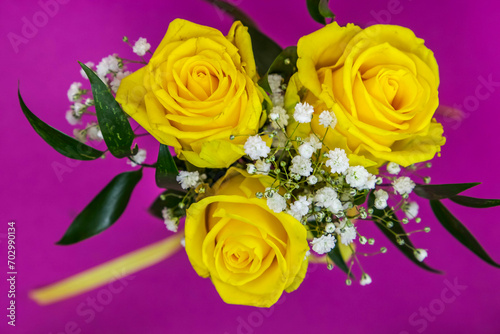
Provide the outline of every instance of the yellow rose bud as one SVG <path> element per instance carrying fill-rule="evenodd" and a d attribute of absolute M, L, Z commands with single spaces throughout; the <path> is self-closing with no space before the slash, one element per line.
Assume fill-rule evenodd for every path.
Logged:
<path fill-rule="evenodd" d="M 300 39 L 298 43 L 298 71 L 291 80 L 285 97 L 287 109 L 292 109 L 297 102 L 302 101 L 313 105 L 315 110 L 311 124 L 300 124 L 295 134 L 305 138 L 312 130 L 321 138 L 326 134 L 324 142 L 330 149 L 341 148 L 345 150 L 350 160 L 350 164 L 371 167 L 372 171 L 388 161 L 404 166 L 432 159 L 445 142 L 442 125 L 433 120 L 433 115 L 438 105 L 438 91 L 439 79 L 438 66 L 433 54 L 410 29 L 392 25 L 376 25 L 363 29 L 351 24 L 341 28 L 336 22 Z M 334 112 L 338 121 L 334 129 L 325 127 L 319 123 L 319 115 L 325 110 Z M 295 128 L 296 122 L 289 127 Z"/>
<path fill-rule="evenodd" d="M 210 277 L 222 299 L 227 303 L 265 307 L 269 307 L 277 301 L 284 291 L 290 292 L 298 288 L 305 276 L 308 262 L 305 258 L 305 254 L 309 250 L 306 229 L 299 221 L 284 212 L 276 213 L 268 208 L 266 199 L 259 199 L 254 195 L 258 192 L 264 192 L 266 187 L 272 185 L 273 179 L 267 176 L 252 176 L 242 170 L 231 168 L 223 179 L 218 181 L 211 190 L 210 195 L 192 205 L 187 212 L 185 231 L 186 252 L 193 267 L 201 277 Z"/>
<path fill-rule="evenodd" d="M 263 95 L 261 89 L 256 85 L 257 75 L 250 37 L 246 28 L 239 21 L 234 23 L 228 35 L 224 37 L 219 30 L 178 19 L 171 22 L 165 36 L 147 65 L 122 80 L 116 98 L 126 112 L 161 143 L 174 147 L 179 158 L 186 160 L 198 167 L 220 168 L 227 167 L 244 154 L 243 145 L 247 136 L 256 134 L 261 121 Z M 235 135 L 235 140 L 230 140 L 230 135 Z"/>

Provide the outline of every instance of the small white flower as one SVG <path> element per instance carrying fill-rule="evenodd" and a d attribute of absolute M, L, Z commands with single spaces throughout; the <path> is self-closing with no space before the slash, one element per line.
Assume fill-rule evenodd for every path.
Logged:
<path fill-rule="evenodd" d="M 270 96 L 273 106 L 284 106 L 284 96 L 280 93 L 275 93 L 277 94 L 273 94 Z"/>
<path fill-rule="evenodd" d="M 364 273 L 363 272 L 362 277 L 360 281 L 360 285 L 364 286 L 367 285 L 371 284 L 372 283 L 372 279 L 371 278 L 368 274 Z"/>
<path fill-rule="evenodd" d="M 88 79 L 88 77 L 84 70 L 82 69 L 84 68 L 80 69 L 80 73 L 81 75 L 84 79 Z M 95 65 L 93 62 L 86 62 L 85 64 L 88 68 L 93 69 Z"/>
<path fill-rule="evenodd" d="M 332 129 L 335 128 L 335 127 L 337 123 L 337 119 L 334 113 L 326 110 L 319 115 L 319 124 L 323 125 L 326 128 L 331 127 Z"/>
<path fill-rule="evenodd" d="M 282 91 L 281 86 L 283 78 L 278 74 L 272 74 L 268 75 L 268 82 L 272 92 L 272 94 L 281 94 Z"/>
<path fill-rule="evenodd" d="M 255 174 L 256 170 L 256 168 L 254 164 L 247 164 L 247 169 L 246 169 L 249 174 Z"/>
<path fill-rule="evenodd" d="M 305 216 L 308 213 L 311 202 L 308 200 L 307 196 L 299 196 L 299 199 L 294 202 L 294 203 L 290 205 L 290 209 L 288 213 L 295 217 L 296 219 L 300 221 L 304 215 Z"/>
<path fill-rule="evenodd" d="M 103 139 L 102 134 L 97 124 L 87 124 L 87 134 L 90 140 L 92 140 L 99 141 Z"/>
<path fill-rule="evenodd" d="M 365 184 L 361 189 L 374 189 L 376 184 L 376 180 L 377 180 L 376 176 L 370 173 Z"/>
<path fill-rule="evenodd" d="M 298 147 L 298 150 L 299 154 L 305 158 L 310 159 L 316 150 L 315 149 L 310 143 L 306 142 L 303 143 L 303 144 Z"/>
<path fill-rule="evenodd" d="M 79 129 L 75 128 L 73 131 L 73 134 L 76 139 L 81 142 L 84 143 L 86 142 L 86 138 L 85 131 L 83 131 Z"/>
<path fill-rule="evenodd" d="M 257 173 L 257 174 L 261 174 L 266 175 L 270 172 L 271 167 L 271 163 L 267 163 L 263 160 L 260 159 L 255 162 L 255 165 Z"/>
<path fill-rule="evenodd" d="M 270 209 L 277 213 L 279 213 L 287 209 L 287 204 L 285 198 L 278 193 L 274 193 L 272 197 L 268 197 L 267 200 L 267 204 Z"/>
<path fill-rule="evenodd" d="M 114 77 L 110 84 L 111 90 L 115 93 L 116 93 L 121 83 L 121 80 L 130 74 L 130 72 L 129 71 L 123 72 L 119 71 Z"/>
<path fill-rule="evenodd" d="M 339 148 L 335 148 L 334 150 L 329 151 L 328 155 L 328 159 L 325 164 L 326 166 L 331 168 L 331 172 L 334 173 L 344 173 L 349 167 L 349 159 L 348 159 L 344 150 Z"/>
<path fill-rule="evenodd" d="M 146 159 L 146 153 L 147 153 L 145 149 L 139 149 L 136 155 L 135 154 L 132 158 L 134 161 L 127 160 L 127 164 L 132 165 L 130 166 L 135 167 L 139 165 L 140 164 L 144 163 L 144 162 Z"/>
<path fill-rule="evenodd" d="M 290 169 L 291 172 L 306 177 L 310 175 L 313 170 L 311 160 L 300 155 L 297 155 L 292 159 Z"/>
<path fill-rule="evenodd" d="M 97 74 L 101 79 L 101 80 L 106 81 L 106 75 L 111 72 L 114 73 L 118 73 L 120 70 L 120 63 L 119 59 L 116 54 L 114 54 L 103 58 L 100 63 L 96 66 L 96 70 Z"/>
<path fill-rule="evenodd" d="M 278 131 L 276 135 L 273 138 L 272 147 L 284 147 L 287 141 L 287 138 L 284 132 L 282 131 Z"/>
<path fill-rule="evenodd" d="M 387 192 L 382 189 L 379 189 L 375 191 L 374 190 L 374 194 L 376 198 L 379 198 L 384 200 L 388 200 L 389 198 L 389 196 Z"/>
<path fill-rule="evenodd" d="M 395 192 L 399 193 L 400 195 L 409 194 L 414 190 L 415 184 L 409 177 L 404 176 L 398 178 L 394 181 L 392 182 Z"/>
<path fill-rule="evenodd" d="M 269 116 L 270 121 L 271 119 L 271 124 L 273 128 L 278 129 L 278 128 L 282 128 L 282 129 L 288 125 L 289 116 L 284 108 L 280 106 L 274 106 L 271 110 Z"/>
<path fill-rule="evenodd" d="M 260 158 L 265 158 L 270 153 L 270 149 L 258 134 L 254 136 L 250 136 L 245 143 L 244 146 L 245 153 L 253 160 L 256 160 Z"/>
<path fill-rule="evenodd" d="M 66 113 L 66 119 L 70 125 L 75 125 L 79 123 L 80 123 L 80 118 L 75 116 L 73 110 L 68 110 Z"/>
<path fill-rule="evenodd" d="M 368 180 L 369 175 L 370 175 L 366 169 L 362 166 L 353 166 L 355 167 L 350 167 L 347 169 L 345 181 L 352 187 L 359 189 L 363 189 Z"/>
<path fill-rule="evenodd" d="M 75 115 L 80 116 L 82 115 L 83 111 L 85 111 L 87 107 L 86 105 L 79 102 L 75 102 L 73 106 L 72 107 Z"/>
<path fill-rule="evenodd" d="M 201 182 L 201 180 L 200 175 L 198 171 L 193 172 L 183 171 L 179 171 L 179 175 L 177 176 L 176 177 L 177 182 L 180 183 L 181 187 L 184 189 L 194 188 L 198 186 Z"/>
<path fill-rule="evenodd" d="M 135 43 L 133 47 L 133 52 L 139 56 L 144 56 L 146 52 L 150 51 L 151 45 L 147 42 L 146 38 L 142 38 L 141 36 Z"/>
<path fill-rule="evenodd" d="M 417 217 L 419 210 L 419 206 L 417 202 L 411 202 L 406 206 L 405 205 L 404 210 L 406 215 L 408 219 L 413 219 L 416 217 Z"/>
<path fill-rule="evenodd" d="M 173 232 L 177 232 L 178 228 L 178 218 L 176 218 L 173 214 L 172 210 L 165 207 L 162 211 L 162 216 L 167 229 Z"/>
<path fill-rule="evenodd" d="M 398 175 L 401 170 L 401 166 L 393 162 L 389 162 L 387 166 L 387 171 L 389 174 Z"/>
<path fill-rule="evenodd" d="M 185 243 L 185 238 L 182 238 L 180 241 L 181 246 L 185 248 L 186 244 Z"/>
<path fill-rule="evenodd" d="M 67 93 L 68 98 L 70 102 L 80 101 L 81 99 L 81 89 L 82 83 L 78 82 L 73 82 L 70 86 L 70 87 Z"/>
<path fill-rule="evenodd" d="M 310 136 L 303 141 L 309 144 L 316 150 L 321 149 L 322 147 L 322 143 L 315 134 L 311 134 L 309 135 Z"/>
<path fill-rule="evenodd" d="M 375 209 L 382 210 L 386 208 L 388 204 L 386 199 L 380 198 L 376 198 L 374 202 Z"/>
<path fill-rule="evenodd" d="M 318 180 L 316 176 L 314 175 L 310 175 L 307 179 L 307 181 L 309 185 L 313 185 L 317 183 Z"/>
<path fill-rule="evenodd" d="M 354 241 L 356 239 L 357 235 L 354 225 L 350 225 L 352 226 L 345 226 L 345 227 L 341 229 L 341 234 L 340 232 L 341 240 L 342 244 L 347 245 L 348 245 Z"/>
<path fill-rule="evenodd" d="M 330 223 L 326 224 L 325 228 L 325 232 L 329 234 L 330 234 L 334 233 L 336 228 L 334 224 L 333 223 Z"/>
<path fill-rule="evenodd" d="M 294 114 L 294 118 L 297 122 L 302 123 L 310 123 L 312 118 L 312 114 L 314 113 L 314 108 L 310 105 L 308 103 L 304 102 L 305 103 L 297 103 L 295 107 Z"/>
<path fill-rule="evenodd" d="M 428 254 L 426 250 L 422 249 L 415 249 L 413 255 L 414 253 L 415 258 L 420 262 L 422 262 L 426 257 L 427 259 Z"/>
<path fill-rule="evenodd" d="M 91 98 L 87 98 L 85 101 L 85 105 L 87 106 L 91 106 L 95 105 L 95 103 L 93 99 Z"/>
<path fill-rule="evenodd" d="M 338 195 L 336 191 L 331 187 L 324 187 L 315 192 L 313 199 L 317 206 L 326 208 L 332 205 L 334 200 L 337 199 Z"/>
<path fill-rule="evenodd" d="M 334 236 L 330 235 L 322 235 L 322 236 L 318 238 L 314 238 L 311 242 L 312 247 L 313 251 L 314 251 L 319 254 L 324 254 L 328 253 L 334 248 L 336 243 L 336 239 Z"/>

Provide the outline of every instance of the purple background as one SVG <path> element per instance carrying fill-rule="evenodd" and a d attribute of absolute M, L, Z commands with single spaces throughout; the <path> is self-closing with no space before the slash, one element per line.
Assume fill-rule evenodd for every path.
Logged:
<path fill-rule="evenodd" d="M 3 2 L 0 16 L 2 71 L 2 107 L 0 133 L 2 143 L 0 233 L 0 332 L 27 333 L 296 333 L 310 332 L 369 333 L 500 333 L 499 270 L 487 265 L 450 236 L 433 217 L 425 202 L 421 202 L 422 226 L 431 226 L 432 233 L 414 235 L 414 244 L 429 249 L 428 264 L 447 273 L 444 277 L 423 271 L 405 258 L 368 224 L 360 228 L 363 234 L 376 237 L 376 247 L 388 246 L 388 254 L 362 259 L 364 267 L 374 280 L 370 286 L 344 286 L 345 276 L 338 270 L 329 271 L 322 265 L 311 265 L 308 276 L 298 291 L 283 296 L 280 304 L 268 310 L 223 304 L 209 280 L 197 277 L 183 250 L 169 259 L 134 275 L 121 292 L 114 294 L 108 305 L 99 304 L 99 310 L 91 320 L 87 300 L 108 293 L 98 289 L 56 304 L 40 307 L 26 296 L 30 289 L 54 282 L 168 236 L 162 222 L 147 214 L 146 209 L 160 191 L 155 185 L 153 172 L 147 169 L 123 217 L 105 233 L 77 245 L 66 247 L 54 245 L 76 215 L 115 174 L 131 169 L 124 161 L 112 158 L 91 162 L 70 161 L 48 147 L 35 133 L 22 114 L 15 96 L 19 79 L 26 103 L 43 120 L 67 133 L 73 130 L 63 117 L 69 105 L 65 94 L 72 81 L 82 81 L 76 60 L 96 62 L 115 51 L 125 58 L 135 56 L 120 39 L 126 34 L 132 41 L 146 36 L 153 46 L 159 43 L 172 19 L 179 17 L 227 31 L 232 20 L 200 0 L 138 2 L 68 1 L 15 51 L 8 39 L 8 33 L 22 34 L 23 18 L 31 22 L 43 8 L 37 1 Z M 436 54 L 441 74 L 440 98 L 445 105 L 461 104 L 467 118 L 463 122 L 444 121 L 447 141 L 440 158 L 436 158 L 431 173 L 434 183 L 485 182 L 466 194 L 481 197 L 500 197 L 498 167 L 499 84 L 487 90 L 480 83 L 489 76 L 496 82 L 500 82 L 498 6 L 488 0 L 463 1 L 403 0 L 396 7 L 393 0 L 335 0 L 332 7 L 342 25 L 350 21 L 362 25 L 378 22 L 404 25 L 414 30 Z M 304 0 L 236 0 L 237 4 L 251 15 L 263 30 L 284 46 L 295 44 L 299 37 L 321 27 L 308 17 Z M 500 262 L 499 208 L 476 210 L 450 204 L 450 208 L 466 224 L 493 258 Z M 13 329 L 6 325 L 6 233 L 8 219 L 17 221 L 17 327 Z M 60 182 L 53 168 L 54 162 L 69 167 Z M 446 285 L 454 281 L 462 287 L 453 298 Z M 154 162 L 156 152 L 150 150 L 147 162 Z M 430 308 L 427 318 L 419 313 Z M 154 141 L 146 144 L 154 148 Z M 79 307 L 84 316 L 77 313 Z"/>

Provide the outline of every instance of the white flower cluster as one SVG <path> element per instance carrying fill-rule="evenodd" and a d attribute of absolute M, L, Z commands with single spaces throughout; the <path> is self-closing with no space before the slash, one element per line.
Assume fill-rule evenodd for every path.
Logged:
<path fill-rule="evenodd" d="M 183 171 L 179 171 L 179 173 L 176 177 L 177 182 L 181 185 L 182 189 L 186 189 L 195 188 L 203 182 L 204 176 L 200 175 L 198 171 L 193 172 Z"/>
<path fill-rule="evenodd" d="M 137 153 L 137 154 L 132 157 L 132 160 L 127 160 L 127 164 L 132 165 L 130 166 L 135 167 L 145 162 L 147 153 L 145 149 L 139 149 Z"/>

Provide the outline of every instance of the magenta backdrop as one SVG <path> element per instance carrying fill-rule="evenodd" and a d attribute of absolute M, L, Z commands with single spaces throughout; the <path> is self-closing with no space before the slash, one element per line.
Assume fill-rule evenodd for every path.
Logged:
<path fill-rule="evenodd" d="M 163 262 L 140 272 L 124 282 L 121 292 L 100 289 L 48 306 L 39 306 L 27 297 L 29 290 L 61 279 L 168 236 L 162 222 L 148 215 L 146 209 L 158 193 L 151 170 L 147 170 L 124 215 L 112 228 L 98 236 L 76 245 L 64 247 L 54 245 L 76 215 L 115 174 L 131 169 L 124 161 L 112 158 L 91 162 L 70 161 L 54 151 L 37 136 L 22 114 L 15 95 L 19 79 L 27 105 L 45 121 L 67 133 L 73 129 L 63 118 L 68 107 L 66 92 L 71 82 L 81 80 L 77 60 L 96 62 L 115 51 L 124 57 L 133 57 L 132 51 L 120 39 L 126 34 L 133 40 L 146 36 L 153 46 L 159 43 L 170 21 L 178 17 L 218 28 L 226 33 L 232 20 L 200 0 L 168 1 L 66 1 L 43 23 L 43 2 L 32 1 L 3 2 L 0 17 L 2 56 L 1 87 L 3 102 L 0 130 L 2 153 L 0 229 L 0 332 L 25 333 L 300 333 L 308 332 L 369 333 L 500 333 L 500 271 L 484 263 L 450 236 L 433 217 L 426 203 L 421 201 L 422 225 L 432 227 L 432 233 L 415 235 L 414 242 L 421 247 L 429 249 L 429 265 L 447 272 L 445 276 L 427 273 L 408 261 L 372 227 L 362 227 L 363 234 L 376 236 L 378 246 L 388 246 L 388 254 L 363 259 L 363 264 L 374 280 L 370 286 L 344 286 L 344 274 L 337 270 L 329 271 L 323 266 L 311 264 L 308 276 L 298 291 L 283 296 L 279 304 L 268 310 L 223 304 L 208 279 L 198 278 L 183 251 Z M 334 0 L 332 6 L 340 24 L 352 22 L 364 25 L 377 22 L 404 25 L 414 30 L 436 54 L 441 74 L 440 98 L 443 104 L 460 105 L 466 116 L 464 122 L 444 121 L 447 143 L 440 158 L 436 158 L 431 173 L 434 183 L 482 181 L 481 185 L 467 193 L 472 196 L 500 198 L 498 168 L 498 133 L 500 96 L 499 33 L 498 5 L 488 0 L 463 1 L 407 0 Z M 321 27 L 308 17 L 304 0 L 234 0 L 271 36 L 283 46 L 296 44 L 299 37 Z M 500 261 L 498 208 L 478 210 L 464 208 L 451 204 L 452 209 L 496 260 Z M 15 329 L 7 326 L 6 245 L 7 223 L 10 219 L 17 221 L 17 324 Z M 40 26 L 15 47 L 8 39 L 15 34 L 22 36 L 23 22 L 36 20 Z M 58 179 L 53 163 L 67 166 L 67 172 Z M 87 303 L 100 296 L 95 312 Z M 150 149 L 148 162 L 154 162 L 155 152 Z M 155 148 L 152 140 L 145 144 Z"/>

